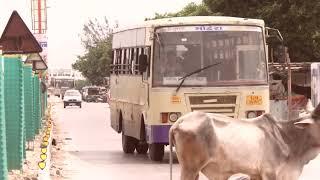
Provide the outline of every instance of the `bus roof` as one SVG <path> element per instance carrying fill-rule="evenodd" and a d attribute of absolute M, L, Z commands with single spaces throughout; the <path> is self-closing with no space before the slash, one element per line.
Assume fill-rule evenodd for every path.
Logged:
<path fill-rule="evenodd" d="M 263 20 L 259 19 L 252 19 L 236 17 L 220 16 L 190 16 L 186 17 L 177 17 L 167 18 L 152 20 L 145 21 L 140 24 L 128 27 L 121 27 L 114 30 L 114 34 L 119 32 L 128 30 L 133 29 L 156 27 L 168 26 L 179 25 L 188 25 L 209 24 L 224 24 L 229 25 L 227 24 L 238 25 L 249 25 L 262 26 L 262 28 L 265 24 Z"/>

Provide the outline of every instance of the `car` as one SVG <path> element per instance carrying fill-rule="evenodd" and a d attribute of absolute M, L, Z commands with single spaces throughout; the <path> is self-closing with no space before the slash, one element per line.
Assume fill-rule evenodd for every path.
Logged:
<path fill-rule="evenodd" d="M 70 106 L 72 105 L 79 106 L 81 109 L 82 105 L 82 98 L 81 93 L 77 90 L 67 90 L 64 95 L 63 102 L 64 104 L 64 108 L 66 108 L 66 106 Z"/>

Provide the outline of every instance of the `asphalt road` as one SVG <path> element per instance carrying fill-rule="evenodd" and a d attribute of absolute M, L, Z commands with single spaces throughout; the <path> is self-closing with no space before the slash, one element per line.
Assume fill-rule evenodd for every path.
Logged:
<path fill-rule="evenodd" d="M 147 155 L 127 155 L 122 152 L 121 141 L 121 135 L 116 133 L 110 126 L 109 113 L 109 106 L 105 103 L 83 103 L 82 108 L 74 107 L 68 107 L 64 110 L 62 103 L 57 103 L 54 107 L 56 117 L 55 121 L 61 130 L 67 152 L 65 163 L 67 167 L 64 170 L 64 179 L 81 180 L 94 180 L 98 179 L 105 180 L 169 180 L 168 147 L 166 147 L 166 154 L 163 162 L 153 162 L 148 159 Z M 320 180 L 320 156 L 314 160 L 305 167 L 300 180 Z M 174 164 L 174 179 L 178 180 L 180 171 L 178 164 Z M 200 180 L 206 179 L 202 174 Z"/>
<path fill-rule="evenodd" d="M 109 113 L 109 106 L 105 103 L 83 103 L 82 108 L 76 107 L 71 107 L 63 108 L 63 104 L 59 103 L 54 106 L 54 110 L 56 115 L 56 122 L 61 130 L 64 140 L 68 155 L 66 157 L 67 159 L 65 163 L 67 167 L 64 168 L 64 173 L 65 179 L 80 180 L 145 180 L 162 180 L 169 179 L 169 165 L 168 148 L 167 146 L 165 157 L 163 162 L 153 162 L 149 160 L 147 155 L 143 155 L 133 154 L 129 155 L 122 152 L 121 139 L 121 134 L 116 133 L 110 126 Z M 174 166 L 174 179 L 179 179 L 179 168 L 176 163 Z"/>

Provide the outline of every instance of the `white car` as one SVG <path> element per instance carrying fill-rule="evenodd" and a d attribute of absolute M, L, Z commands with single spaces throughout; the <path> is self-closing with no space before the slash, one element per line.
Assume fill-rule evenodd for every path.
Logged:
<path fill-rule="evenodd" d="M 64 95 L 63 101 L 64 105 L 64 108 L 66 108 L 66 106 L 70 106 L 72 105 L 79 106 L 81 109 L 82 105 L 81 107 L 82 101 L 82 97 L 81 93 L 77 90 L 67 90 Z"/>

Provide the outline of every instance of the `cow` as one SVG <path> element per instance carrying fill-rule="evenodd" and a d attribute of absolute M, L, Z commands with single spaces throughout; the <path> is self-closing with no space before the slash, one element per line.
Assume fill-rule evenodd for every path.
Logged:
<path fill-rule="evenodd" d="M 320 151 L 320 103 L 312 112 L 298 119 L 290 121 L 278 121 L 271 115 L 267 113 L 252 119 L 236 119 L 218 114 L 206 113 L 198 111 L 191 112 L 179 118 L 171 127 L 169 133 L 170 157 L 170 174 L 172 180 L 172 150 L 174 145 L 176 151 L 177 157 L 181 167 L 181 180 L 198 180 L 200 171 L 210 180 L 226 180 L 234 174 L 241 173 L 248 175 L 250 180 L 298 180 L 304 165 L 317 156 Z"/>

